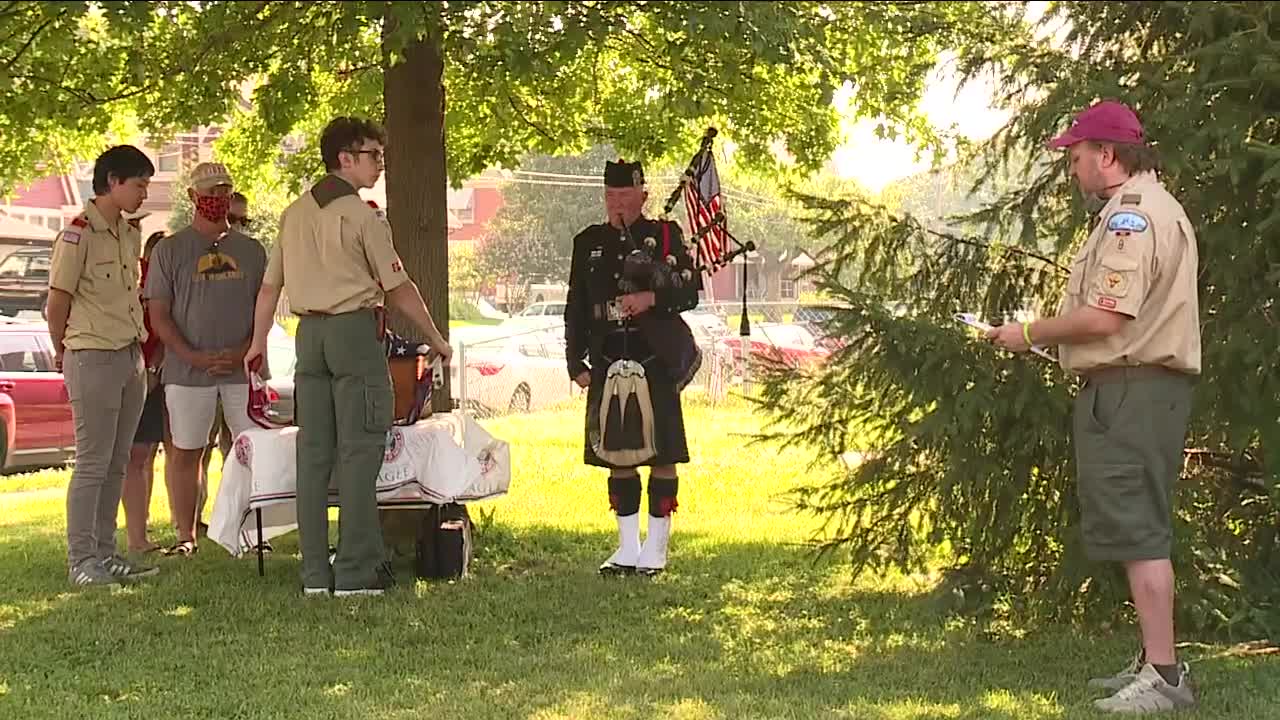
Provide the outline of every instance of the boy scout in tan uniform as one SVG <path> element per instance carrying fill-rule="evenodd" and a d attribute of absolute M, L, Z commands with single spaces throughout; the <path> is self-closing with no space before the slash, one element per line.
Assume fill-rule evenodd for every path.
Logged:
<path fill-rule="evenodd" d="M 1184 210 L 1157 179 L 1155 154 L 1145 146 L 1142 128 L 1133 112 L 1118 102 L 1103 102 L 1082 113 L 1068 131 L 1049 146 L 1070 149 L 1072 170 L 1083 192 L 1105 199 L 1089 235 L 1074 260 L 1059 315 L 1030 323 L 1005 325 L 991 331 L 990 337 L 1004 348 L 1020 352 L 1031 345 L 1058 344 L 1060 365 L 1083 383 L 1075 400 L 1073 424 L 1084 549 L 1092 560 L 1123 563 L 1140 621 L 1143 646 L 1129 667 L 1114 676 L 1092 680 L 1089 685 L 1116 692 L 1094 703 L 1099 710 L 1124 713 L 1163 711 L 1195 705 L 1186 663 L 1177 663 L 1173 639 L 1173 573 L 1170 561 L 1174 488 L 1180 476 L 1195 379 L 1201 372 L 1197 277 L 1198 256 L 1196 235 Z"/>
<path fill-rule="evenodd" d="M 393 424 L 394 400 L 383 334 L 383 295 L 423 328 L 436 350 L 449 347 L 434 327 L 419 294 L 398 257 L 386 217 L 359 197 L 352 178 L 365 187 L 373 186 L 381 167 L 380 131 L 342 117 L 329 126 L 347 132 L 340 151 L 353 156 L 351 167 L 334 173 L 338 150 L 325 149 L 331 141 L 321 138 L 329 173 L 287 208 L 281 217 L 279 237 L 271 252 L 256 310 L 254 343 L 245 359 L 248 367 L 263 351 L 280 289 L 284 289 L 292 311 L 300 317 L 296 339 L 297 361 L 295 373 L 296 420 L 300 430 L 297 445 L 297 517 L 303 560 L 304 593 L 311 594 L 378 594 L 395 583 L 386 559 L 375 493 L 376 480 L 382 466 L 387 435 Z M 339 549 L 331 569 L 328 551 L 327 496 L 331 474 L 336 476 L 341 516 Z M 353 149 L 363 137 L 365 149 Z"/>
<path fill-rule="evenodd" d="M 95 198 L 86 203 L 85 209 L 55 240 L 50 269 L 48 323 L 59 366 L 63 373 L 75 421 L 76 459 L 67 492 L 67 524 L 69 580 L 78 587 L 100 585 L 156 574 L 158 569 L 137 564 L 118 555 L 115 536 L 117 512 L 131 448 L 146 396 L 145 368 L 140 344 L 147 338 L 139 291 L 141 237 L 137 226 L 123 217 L 121 210 L 136 211 L 145 197 L 151 164 L 141 152 L 127 145 L 105 152 L 95 165 Z"/>

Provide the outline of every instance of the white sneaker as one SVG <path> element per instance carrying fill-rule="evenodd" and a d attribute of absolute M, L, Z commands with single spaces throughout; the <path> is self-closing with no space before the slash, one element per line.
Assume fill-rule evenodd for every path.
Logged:
<path fill-rule="evenodd" d="M 1108 690 L 1112 692 L 1116 692 L 1131 683 L 1136 677 L 1143 665 L 1143 652 L 1140 648 L 1127 666 L 1116 674 L 1109 677 L 1093 678 L 1088 681 L 1088 687 Z"/>
<path fill-rule="evenodd" d="M 637 560 L 641 553 L 639 534 L 639 524 L 640 512 L 627 516 L 617 516 L 619 539 L 619 548 L 599 568 L 599 574 L 628 574 L 635 571 Z"/>
<path fill-rule="evenodd" d="M 637 572 L 646 575 L 657 575 L 666 568 L 672 521 L 671 515 L 662 518 L 650 516 L 647 536 L 637 561 Z"/>
<path fill-rule="evenodd" d="M 1153 666 L 1147 662 L 1132 681 L 1113 696 L 1095 701 L 1094 705 L 1098 710 L 1117 713 L 1141 714 L 1170 711 L 1193 707 L 1195 702 L 1194 694 L 1190 685 L 1189 668 L 1186 663 L 1179 664 L 1179 683 L 1175 686 L 1168 684 Z"/>

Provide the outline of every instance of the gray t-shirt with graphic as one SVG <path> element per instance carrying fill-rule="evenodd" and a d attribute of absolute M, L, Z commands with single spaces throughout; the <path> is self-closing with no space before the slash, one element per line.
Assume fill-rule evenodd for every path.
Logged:
<path fill-rule="evenodd" d="M 252 335 L 255 301 L 263 279 L 267 258 L 265 248 L 257 241 L 232 229 L 216 246 L 211 238 L 189 226 L 160 241 L 152 253 L 144 294 L 147 300 L 168 300 L 177 329 L 193 349 L 199 351 L 218 351 L 243 345 Z M 166 353 L 162 375 L 162 383 L 184 386 L 210 386 L 218 384 L 242 384 L 247 382 L 243 371 L 215 377 L 203 370 L 193 368 L 174 353 Z"/>

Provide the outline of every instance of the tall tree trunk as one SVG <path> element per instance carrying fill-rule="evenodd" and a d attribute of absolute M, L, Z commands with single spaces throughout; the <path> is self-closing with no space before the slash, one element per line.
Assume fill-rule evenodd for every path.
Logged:
<path fill-rule="evenodd" d="M 393 229 L 395 244 L 408 274 L 418 285 L 436 324 L 448 338 L 448 295 L 447 196 L 445 124 L 445 92 L 443 82 L 443 55 L 438 33 L 430 31 L 425 38 L 411 42 L 402 51 L 403 61 L 391 66 L 388 54 L 384 52 L 384 101 L 388 139 L 386 192 L 388 217 Z M 448 368 L 444 373 L 445 385 L 434 394 L 433 406 L 438 412 L 451 410 Z M 421 333 L 398 315 L 391 320 L 393 329 L 408 337 L 421 337 Z"/>

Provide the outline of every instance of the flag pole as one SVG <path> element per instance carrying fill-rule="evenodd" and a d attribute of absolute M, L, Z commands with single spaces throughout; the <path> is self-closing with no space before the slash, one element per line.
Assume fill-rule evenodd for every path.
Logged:
<path fill-rule="evenodd" d="M 747 292 L 749 253 L 757 250 L 753 241 L 741 242 L 728 230 L 724 210 L 718 210 L 705 227 L 698 228 L 693 216 L 694 209 L 686 197 L 686 206 L 690 213 L 690 245 L 697 248 L 697 254 L 702 260 L 700 270 L 704 277 L 704 292 L 714 302 L 713 275 L 730 264 L 737 255 L 743 255 L 742 286 L 742 314 L 740 324 L 740 334 L 746 338 L 750 333 L 750 326 L 747 314 Z M 664 204 L 663 218 L 667 219 L 683 193 L 690 192 L 702 199 L 694 183 L 708 169 L 714 169 L 713 142 L 718 133 L 716 127 L 708 127 L 701 140 L 699 148 Z M 703 257 L 701 238 L 718 229 L 725 239 L 733 241 L 738 248 L 719 257 Z M 711 163 L 710 168 L 702 168 L 705 163 Z"/>

